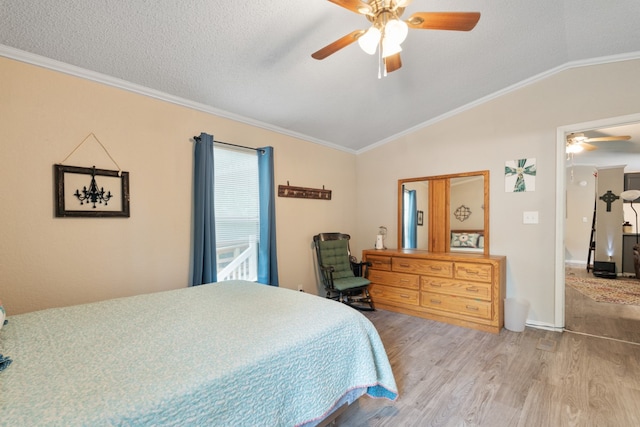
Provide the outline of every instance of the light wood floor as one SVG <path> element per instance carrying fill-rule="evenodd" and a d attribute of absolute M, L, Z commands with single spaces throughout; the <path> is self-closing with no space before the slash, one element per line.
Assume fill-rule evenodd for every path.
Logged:
<path fill-rule="evenodd" d="M 364 314 L 376 325 L 390 359 L 400 394 L 395 402 L 363 396 L 336 420 L 337 426 L 536 426 L 584 426 L 613 427 L 640 426 L 640 346 L 567 332 L 560 333 L 528 328 L 520 333 L 505 330 L 496 335 L 381 310 Z"/>
<path fill-rule="evenodd" d="M 596 302 L 567 285 L 565 291 L 565 329 L 572 331 L 627 341 L 640 344 L 640 306 Z M 566 276 L 593 277 L 592 273 L 588 273 L 585 268 L 566 268 Z"/>

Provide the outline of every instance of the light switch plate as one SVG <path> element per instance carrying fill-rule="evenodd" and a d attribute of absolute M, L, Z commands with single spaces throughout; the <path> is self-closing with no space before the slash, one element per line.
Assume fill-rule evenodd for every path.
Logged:
<path fill-rule="evenodd" d="M 526 211 L 524 212 L 523 213 L 523 224 L 538 224 L 538 211 Z"/>

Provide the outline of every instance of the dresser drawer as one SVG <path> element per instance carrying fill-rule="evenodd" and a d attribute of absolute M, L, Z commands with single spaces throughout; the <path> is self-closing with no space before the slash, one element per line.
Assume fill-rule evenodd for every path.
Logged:
<path fill-rule="evenodd" d="M 421 290 L 436 293 L 450 295 L 455 295 L 474 299 L 491 300 L 491 285 L 487 283 L 478 283 L 456 280 L 436 278 L 425 276 L 421 276 Z"/>
<path fill-rule="evenodd" d="M 389 271 L 391 270 L 391 257 L 387 256 L 367 255 L 366 261 L 371 263 L 371 266 L 369 268 L 378 270 Z"/>
<path fill-rule="evenodd" d="M 418 274 L 426 274 L 432 276 L 452 278 L 453 276 L 453 262 L 418 259 L 392 257 L 392 270 L 394 271 Z"/>
<path fill-rule="evenodd" d="M 397 305 L 400 304 L 402 305 L 419 306 L 419 291 L 415 290 L 411 290 L 375 284 L 371 284 L 369 291 L 374 303 L 389 303 Z"/>
<path fill-rule="evenodd" d="M 474 300 L 472 299 L 423 291 L 421 294 L 421 306 L 432 309 L 461 314 L 468 316 L 490 320 L 492 316 L 491 302 Z"/>
<path fill-rule="evenodd" d="M 373 269 L 369 271 L 368 278 L 372 283 L 417 290 L 419 289 L 419 276 L 410 274 L 373 270 Z"/>
<path fill-rule="evenodd" d="M 492 266 L 488 264 L 479 264 L 456 262 L 454 268 L 454 274 L 455 278 L 488 282 L 492 282 Z"/>

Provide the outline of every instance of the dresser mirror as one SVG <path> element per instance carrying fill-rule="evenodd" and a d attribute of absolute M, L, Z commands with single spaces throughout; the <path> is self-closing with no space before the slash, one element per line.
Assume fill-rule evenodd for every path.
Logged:
<path fill-rule="evenodd" d="M 489 254 L 489 170 L 445 175 L 402 179 L 398 180 L 398 248 L 427 250 L 431 252 L 464 252 Z"/>

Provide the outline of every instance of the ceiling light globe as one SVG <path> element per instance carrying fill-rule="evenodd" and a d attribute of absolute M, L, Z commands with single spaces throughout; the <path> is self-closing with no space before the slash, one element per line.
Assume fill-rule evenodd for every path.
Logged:
<path fill-rule="evenodd" d="M 389 40 L 385 37 L 382 42 L 382 58 L 386 58 L 402 51 L 402 49 L 399 43 L 395 43 Z"/>
<path fill-rule="evenodd" d="M 378 45 L 380 41 L 381 33 L 376 27 L 373 26 L 362 35 L 358 39 L 358 43 L 363 51 L 370 55 L 374 54 Z"/>
<path fill-rule="evenodd" d="M 405 40 L 408 34 L 408 28 L 407 24 L 403 21 L 397 19 L 389 20 L 385 26 L 384 38 L 387 39 L 388 38 L 392 42 L 399 45 Z"/>
<path fill-rule="evenodd" d="M 584 147 L 579 144 L 571 144 L 566 147 L 566 152 L 569 153 L 579 153 L 583 151 L 584 149 Z"/>

